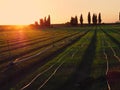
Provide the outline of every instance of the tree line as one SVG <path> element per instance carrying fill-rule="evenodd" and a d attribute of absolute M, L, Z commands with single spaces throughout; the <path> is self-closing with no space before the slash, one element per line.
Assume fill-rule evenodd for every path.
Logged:
<path fill-rule="evenodd" d="M 90 12 L 88 12 L 87 21 L 88 21 L 88 25 L 94 24 L 92 25 L 101 24 L 102 22 L 101 13 L 98 14 L 98 15 L 95 13 L 93 13 L 92 17 Z M 51 27 L 51 18 L 49 14 L 47 18 L 45 17 L 40 19 L 38 24 L 38 21 L 35 21 L 35 25 L 34 23 L 35 27 L 41 27 L 39 26 L 44 27 Z M 77 26 L 79 23 L 79 21 L 82 26 L 84 23 L 84 19 L 82 13 L 79 18 L 79 20 L 77 16 L 73 17 L 71 17 L 70 22 L 65 23 L 68 24 L 69 24 L 73 26 Z M 120 20 L 120 11 L 119 13 L 119 22 Z"/>
<path fill-rule="evenodd" d="M 38 24 L 38 21 L 35 21 L 35 26 L 48 27 L 52 26 L 51 25 L 51 18 L 49 14 L 47 19 L 46 17 L 40 19 Z"/>
<path fill-rule="evenodd" d="M 102 20 L 101 18 L 101 14 L 100 12 L 97 17 L 97 14 L 94 13 L 92 17 L 91 16 L 90 12 L 88 12 L 88 18 L 87 16 L 88 20 L 88 24 L 90 25 L 91 24 L 97 25 L 95 24 L 101 24 Z M 73 27 L 74 26 L 78 25 L 78 17 L 76 15 L 75 17 L 71 17 L 70 23 Z M 80 18 L 79 20 L 81 25 L 83 25 L 84 19 L 83 20 L 83 15 L 81 13 Z"/>

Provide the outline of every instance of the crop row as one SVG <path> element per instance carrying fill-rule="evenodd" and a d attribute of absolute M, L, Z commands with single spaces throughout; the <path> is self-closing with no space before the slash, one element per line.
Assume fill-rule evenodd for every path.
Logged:
<path fill-rule="evenodd" d="M 52 44 L 54 40 L 54 43 L 61 40 L 73 35 L 78 34 L 76 33 L 72 33 L 70 34 L 66 34 L 60 35 L 58 36 L 57 34 L 56 38 L 52 39 L 54 38 L 47 39 L 49 40 L 44 40 L 43 42 L 43 39 L 40 43 L 40 40 L 38 43 L 38 40 L 36 44 L 36 42 L 31 42 L 31 44 L 25 44 L 22 48 L 22 46 L 19 47 L 19 43 L 17 47 L 19 48 L 16 48 L 13 46 L 13 48 L 9 46 L 9 49 L 11 50 L 6 50 L 1 52 L 1 56 L 2 60 L 0 61 L 10 60 L 6 58 L 10 58 L 11 60 L 11 56 L 13 60 L 14 59 L 18 57 L 19 56 L 27 54 L 31 52 L 32 50 L 32 52 L 39 49 L 47 46 Z M 27 47 L 24 47 L 25 46 Z M 9 55 L 10 54 L 12 55 Z"/>
<path fill-rule="evenodd" d="M 119 35 L 117 30 L 112 30 L 117 27 L 112 27 L 112 29 L 109 27 L 100 26 L 96 26 L 94 27 L 86 28 L 90 30 L 85 30 L 81 32 L 75 32 L 55 42 L 55 40 L 48 45 L 39 50 L 34 50 L 27 54 L 17 58 L 13 60 L 11 64 L 7 67 L 2 70 L 3 72 L 0 73 L 0 77 L 1 81 L 0 83 L 1 89 L 26 90 L 34 90 L 32 89 L 39 90 L 43 89 L 46 90 L 58 90 L 110 90 L 119 90 L 119 79 L 120 57 L 120 46 Z M 16 76 L 20 78 L 13 77 Z"/>
<path fill-rule="evenodd" d="M 118 69 L 120 65 L 120 47 L 119 46 L 120 44 L 119 44 L 114 41 L 120 42 L 118 41 L 117 41 L 116 37 L 114 35 L 110 34 L 104 30 L 102 28 L 103 34 L 104 32 L 103 38 L 105 45 L 104 47 L 108 47 L 106 48 L 105 49 L 106 54 L 107 66 L 107 72 L 106 70 L 107 81 L 109 89 L 110 90 L 120 90 L 118 88 L 120 87 L 116 85 L 118 83 L 119 85 L 119 80 L 118 75 L 119 75 L 119 71 L 118 70 L 120 69 Z M 117 79 L 118 77 L 118 80 L 115 79 Z"/>
<path fill-rule="evenodd" d="M 27 70 L 28 66 L 30 69 L 30 66 L 33 66 L 37 63 L 35 62 L 40 62 L 41 61 L 41 64 L 45 58 L 50 57 L 50 55 L 51 55 L 56 52 L 59 52 L 61 49 L 66 47 L 71 44 L 76 40 L 87 33 L 88 31 L 87 32 L 79 33 L 72 35 L 70 35 L 61 39 L 61 41 L 60 39 L 58 43 L 58 41 L 53 43 L 56 43 L 54 44 L 56 47 L 51 48 L 46 54 L 46 52 L 41 54 L 42 55 L 40 55 L 36 57 L 30 59 L 32 60 L 28 61 L 29 60 L 25 61 L 23 62 L 25 63 L 18 63 L 13 66 L 12 66 L 6 71 L 6 69 L 4 73 L 3 74 L 3 78 L 2 76 L 3 82 L 5 78 L 8 77 L 9 77 L 15 74 L 16 72 L 21 71 L 24 69 L 25 71 L 25 67 Z M 10 75 L 9 76 L 5 76 L 6 73 L 8 73 L 12 72 L 12 71 L 14 72 Z M 62 43 L 62 44 L 61 46 L 61 42 L 63 42 L 64 41 L 67 43 Z M 58 48 L 57 46 L 58 44 L 59 46 Z M 19 69 L 17 69 L 18 66 Z M 40 58 L 41 60 L 39 60 Z"/>
<path fill-rule="evenodd" d="M 56 76 L 57 78 L 56 78 L 54 83 L 56 83 L 58 85 L 57 83 L 59 82 L 59 85 L 60 85 L 60 83 L 63 83 L 63 77 L 58 77 L 59 76 L 59 73 L 63 74 L 62 73 L 65 74 L 65 72 L 66 72 L 66 76 L 63 76 L 67 78 L 69 76 L 70 77 L 70 76 L 74 71 L 77 68 L 77 64 L 80 63 L 79 59 L 82 57 L 79 55 L 81 53 L 82 54 L 81 49 L 83 49 L 84 48 L 85 49 L 85 47 L 87 47 L 90 41 L 91 41 L 91 36 L 93 35 L 91 34 L 93 31 L 90 31 L 88 34 L 83 37 L 78 42 L 74 44 L 58 56 L 59 56 L 54 59 L 52 61 L 50 61 L 47 63 L 44 66 L 39 69 L 38 69 L 38 71 L 35 71 L 35 74 L 32 74 L 32 77 L 31 77 L 31 75 L 30 75 L 26 77 L 27 78 L 27 77 L 31 77 L 31 78 L 25 80 L 31 80 L 31 81 L 25 81 L 26 82 L 26 85 L 22 87 L 21 90 L 27 89 L 27 90 L 29 89 L 29 90 L 32 89 L 34 87 L 35 89 L 38 89 L 38 90 L 45 87 L 44 86 L 46 86 L 47 83 L 50 84 L 50 82 L 52 78 L 54 80 L 53 77 Z M 66 71 L 70 69 L 71 71 L 68 72 L 68 73 Z M 60 81 L 56 81 L 56 79 L 59 79 Z M 20 85 L 22 86 L 21 84 L 17 86 L 19 86 L 20 89 Z M 37 82 L 40 82 L 37 84 Z M 22 82 L 23 85 L 24 83 Z M 40 72 L 39 74 L 38 72 Z M 56 85 L 55 87 L 57 87 Z M 83 50 L 83 51 L 85 51 Z M 72 66 L 72 65 L 74 65 Z M 61 70 L 63 70 L 61 71 Z M 37 72 L 37 74 L 36 73 Z M 60 72 L 58 73 L 58 72 Z M 32 79 L 32 78 L 34 78 Z M 80 50 L 80 51 L 79 50 Z M 71 67 L 70 67 L 71 66 Z M 64 73 L 63 73 L 64 72 Z M 33 76 L 34 75 L 34 76 Z M 36 85 L 37 84 L 37 85 Z M 51 86 L 52 87 L 52 86 Z M 18 88 L 18 87 L 17 87 Z M 54 88 L 54 87 L 53 88 Z M 52 89 L 51 90 L 52 90 Z"/>

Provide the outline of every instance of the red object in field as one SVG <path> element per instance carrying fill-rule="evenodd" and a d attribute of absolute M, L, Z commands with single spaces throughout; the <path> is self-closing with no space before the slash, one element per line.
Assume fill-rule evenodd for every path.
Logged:
<path fill-rule="evenodd" d="M 120 83 L 120 71 L 110 71 L 110 73 L 109 71 L 107 75 L 107 79 L 109 83 L 109 84 L 113 84 L 117 83 L 115 84 Z"/>

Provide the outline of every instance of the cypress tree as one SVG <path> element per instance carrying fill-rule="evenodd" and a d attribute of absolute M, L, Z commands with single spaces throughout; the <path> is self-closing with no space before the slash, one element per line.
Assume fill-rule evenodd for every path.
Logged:
<path fill-rule="evenodd" d="M 97 13 L 95 16 L 95 23 L 96 25 L 98 21 L 97 18 Z"/>
<path fill-rule="evenodd" d="M 51 23 L 51 19 L 49 14 L 47 19 L 45 16 L 44 18 L 40 19 L 40 24 L 41 26 L 50 27 Z"/>
<path fill-rule="evenodd" d="M 44 20 L 42 19 L 40 19 L 40 25 L 43 26 L 44 26 Z"/>
<path fill-rule="evenodd" d="M 101 13 L 100 12 L 98 18 L 98 22 L 100 25 L 102 20 L 101 17 Z"/>
<path fill-rule="evenodd" d="M 74 19 L 74 17 L 71 17 L 70 23 L 73 27 L 74 26 L 78 25 L 78 19 L 76 15 Z"/>
<path fill-rule="evenodd" d="M 88 13 L 88 22 L 89 26 L 91 22 L 91 16 L 89 11 Z"/>
<path fill-rule="evenodd" d="M 50 26 L 51 22 L 50 16 L 49 14 L 47 21 L 46 22 L 46 26 Z"/>
<path fill-rule="evenodd" d="M 83 24 L 83 17 L 81 13 L 80 18 L 80 22 L 82 26 Z"/>
<path fill-rule="evenodd" d="M 78 19 L 76 15 L 75 18 L 75 25 L 78 25 Z"/>
<path fill-rule="evenodd" d="M 92 20 L 93 24 L 97 24 L 97 15 L 95 14 L 93 14 Z"/>
<path fill-rule="evenodd" d="M 44 26 L 46 26 L 46 23 L 47 21 L 46 17 L 44 17 Z"/>
<path fill-rule="evenodd" d="M 74 18 L 72 17 L 71 16 L 70 24 L 73 25 L 73 22 Z"/>

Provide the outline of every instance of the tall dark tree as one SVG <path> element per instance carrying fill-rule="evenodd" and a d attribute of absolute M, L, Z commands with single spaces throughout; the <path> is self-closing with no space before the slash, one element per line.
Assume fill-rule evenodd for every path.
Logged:
<path fill-rule="evenodd" d="M 88 24 L 91 24 L 91 16 L 89 11 L 88 14 Z"/>
<path fill-rule="evenodd" d="M 97 17 L 97 13 L 95 16 L 95 23 L 96 25 L 98 21 Z"/>
<path fill-rule="evenodd" d="M 119 22 L 120 20 L 120 11 L 119 13 Z"/>
<path fill-rule="evenodd" d="M 73 25 L 74 19 L 75 18 L 71 17 L 70 24 Z"/>
<path fill-rule="evenodd" d="M 78 19 L 76 15 L 75 18 L 75 24 L 78 25 Z"/>
<path fill-rule="evenodd" d="M 41 19 L 40 20 L 40 25 L 46 27 L 50 27 L 51 23 L 51 19 L 49 14 L 47 19 L 45 16 L 43 20 L 43 18 Z"/>
<path fill-rule="evenodd" d="M 74 26 L 78 25 L 78 19 L 76 15 L 74 19 L 74 17 L 71 17 L 70 23 L 73 27 Z"/>
<path fill-rule="evenodd" d="M 81 13 L 80 18 L 80 24 L 83 25 L 83 17 Z"/>
<path fill-rule="evenodd" d="M 42 19 L 40 19 L 40 25 L 43 26 L 44 26 L 44 20 Z"/>
<path fill-rule="evenodd" d="M 92 20 L 93 24 L 97 24 L 97 15 L 95 14 L 93 14 Z"/>
<path fill-rule="evenodd" d="M 98 22 L 100 25 L 102 21 L 101 17 L 101 13 L 99 13 L 98 18 Z"/>
<path fill-rule="evenodd" d="M 46 17 L 44 17 L 44 26 L 46 26 L 46 23 L 47 21 Z"/>
<path fill-rule="evenodd" d="M 45 26 L 50 27 L 51 22 L 50 19 L 50 14 L 47 19 L 44 23 L 45 23 Z"/>
<path fill-rule="evenodd" d="M 51 19 L 49 14 L 47 21 L 48 26 L 52 25 L 51 24 Z"/>

